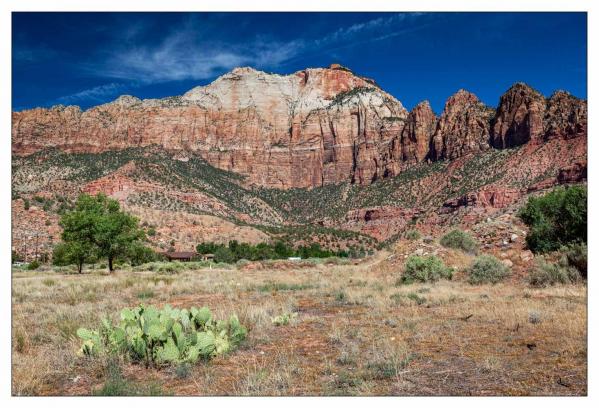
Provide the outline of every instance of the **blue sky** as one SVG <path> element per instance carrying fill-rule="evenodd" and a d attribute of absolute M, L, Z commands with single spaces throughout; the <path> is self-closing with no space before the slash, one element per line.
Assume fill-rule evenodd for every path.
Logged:
<path fill-rule="evenodd" d="M 205 84 L 237 66 L 252 66 L 258 69 L 285 74 L 309 67 L 323 67 L 335 62 L 348 67 L 358 74 L 375 79 L 383 89 L 395 96 L 409 109 L 421 100 L 428 99 L 436 112 L 442 111 L 445 99 L 461 88 L 473 91 L 485 103 L 495 107 L 500 96 L 513 82 L 524 81 L 548 96 L 556 89 L 565 89 L 579 97 L 586 98 L 587 58 L 587 19 L 585 13 L 12 13 L 12 101 L 14 110 L 59 104 L 74 104 L 85 108 L 112 100 L 122 94 L 131 94 L 143 98 L 179 95 L 195 86 Z"/>

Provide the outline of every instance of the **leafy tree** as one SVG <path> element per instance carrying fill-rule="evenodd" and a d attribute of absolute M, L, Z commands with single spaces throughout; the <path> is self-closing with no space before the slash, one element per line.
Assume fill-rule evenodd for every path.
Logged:
<path fill-rule="evenodd" d="M 145 246 L 139 242 L 134 242 L 128 249 L 125 257 L 127 258 L 132 266 L 140 265 L 145 263 L 157 261 L 159 258 L 158 254 L 150 248 Z"/>
<path fill-rule="evenodd" d="M 196 251 L 200 254 L 214 254 L 218 248 L 223 246 L 222 244 L 218 244 L 211 242 L 202 242 L 196 246 Z"/>
<path fill-rule="evenodd" d="M 293 248 L 288 247 L 285 243 L 281 241 L 277 241 L 274 246 L 274 253 L 280 258 L 285 258 L 289 257 L 293 255 Z"/>
<path fill-rule="evenodd" d="M 145 232 L 138 226 L 138 219 L 121 210 L 118 202 L 101 193 L 95 196 L 84 194 L 80 195 L 73 210 L 65 213 L 60 220 L 60 224 L 63 228 L 62 240 L 66 243 L 72 245 L 70 252 L 80 248 L 83 250 L 95 252 L 98 256 L 107 258 L 109 271 L 113 272 L 113 261 L 120 256 L 127 256 L 133 245 L 140 244 L 145 237 Z"/>
<path fill-rule="evenodd" d="M 222 246 L 218 247 L 214 253 L 214 259 L 216 262 L 231 263 L 235 262 L 235 257 L 233 253 L 228 247 Z"/>
<path fill-rule="evenodd" d="M 564 188 L 557 188 L 551 192 L 541 197 L 531 197 L 525 206 L 520 209 L 518 216 L 530 227 L 530 231 L 526 238 L 527 245 L 533 252 L 542 253 L 556 250 L 565 245 L 576 242 L 587 243 L 587 190 L 585 186 L 573 186 Z"/>
<path fill-rule="evenodd" d="M 78 273 L 82 273 L 82 269 L 85 262 L 93 262 L 96 258 L 93 246 L 88 242 L 69 241 L 58 244 L 54 249 L 53 256 L 53 264 L 58 266 L 76 264 L 78 268 Z"/>

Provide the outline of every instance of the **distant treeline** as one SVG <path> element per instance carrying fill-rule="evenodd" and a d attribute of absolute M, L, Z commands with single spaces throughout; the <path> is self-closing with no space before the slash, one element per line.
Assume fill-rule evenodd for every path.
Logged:
<path fill-rule="evenodd" d="M 334 251 L 323 249 L 320 244 L 314 243 L 309 246 L 301 246 L 294 248 L 279 240 L 275 244 L 261 243 L 254 245 L 247 243 L 241 243 L 235 240 L 231 240 L 228 245 L 211 242 L 204 242 L 197 245 L 196 250 L 199 254 L 213 254 L 216 262 L 232 263 L 242 259 L 250 260 L 285 259 L 291 257 L 311 258 L 344 257 L 357 257 L 361 255 L 357 251 L 348 251 L 344 250 Z"/>

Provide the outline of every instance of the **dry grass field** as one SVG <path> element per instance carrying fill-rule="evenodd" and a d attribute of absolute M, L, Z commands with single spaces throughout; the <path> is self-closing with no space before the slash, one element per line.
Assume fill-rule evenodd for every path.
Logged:
<path fill-rule="evenodd" d="M 94 269 L 83 275 L 63 274 L 50 270 L 43 272 L 13 271 L 12 292 L 12 393 L 18 395 L 156 394 L 161 395 L 585 395 L 587 391 L 587 342 L 586 285 L 573 285 L 534 289 L 519 281 L 493 285 L 471 286 L 461 278 L 429 284 L 396 285 L 402 271 L 386 261 L 391 253 L 383 251 L 357 264 L 319 264 L 292 266 L 287 262 L 257 263 L 239 267 L 191 270 L 173 274 L 121 269 L 111 275 Z M 78 327 L 97 327 L 103 314 L 116 319 L 121 308 L 141 303 L 185 307 L 208 305 L 220 318 L 235 312 L 250 331 L 242 348 L 208 362 L 168 369 L 149 369 L 123 361 L 78 357 L 80 343 L 75 333 Z M 298 316 L 287 325 L 275 326 L 270 319 L 279 314 L 296 312 Z"/>

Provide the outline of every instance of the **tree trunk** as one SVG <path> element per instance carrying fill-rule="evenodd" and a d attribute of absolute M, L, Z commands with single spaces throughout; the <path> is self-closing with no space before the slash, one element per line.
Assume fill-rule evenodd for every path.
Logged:
<path fill-rule="evenodd" d="M 112 257 L 108 257 L 108 264 L 109 272 L 113 272 L 114 268 L 113 270 L 113 259 Z"/>
<path fill-rule="evenodd" d="M 82 269 L 83 263 L 79 263 L 78 266 L 78 273 L 81 274 L 82 274 Z"/>

